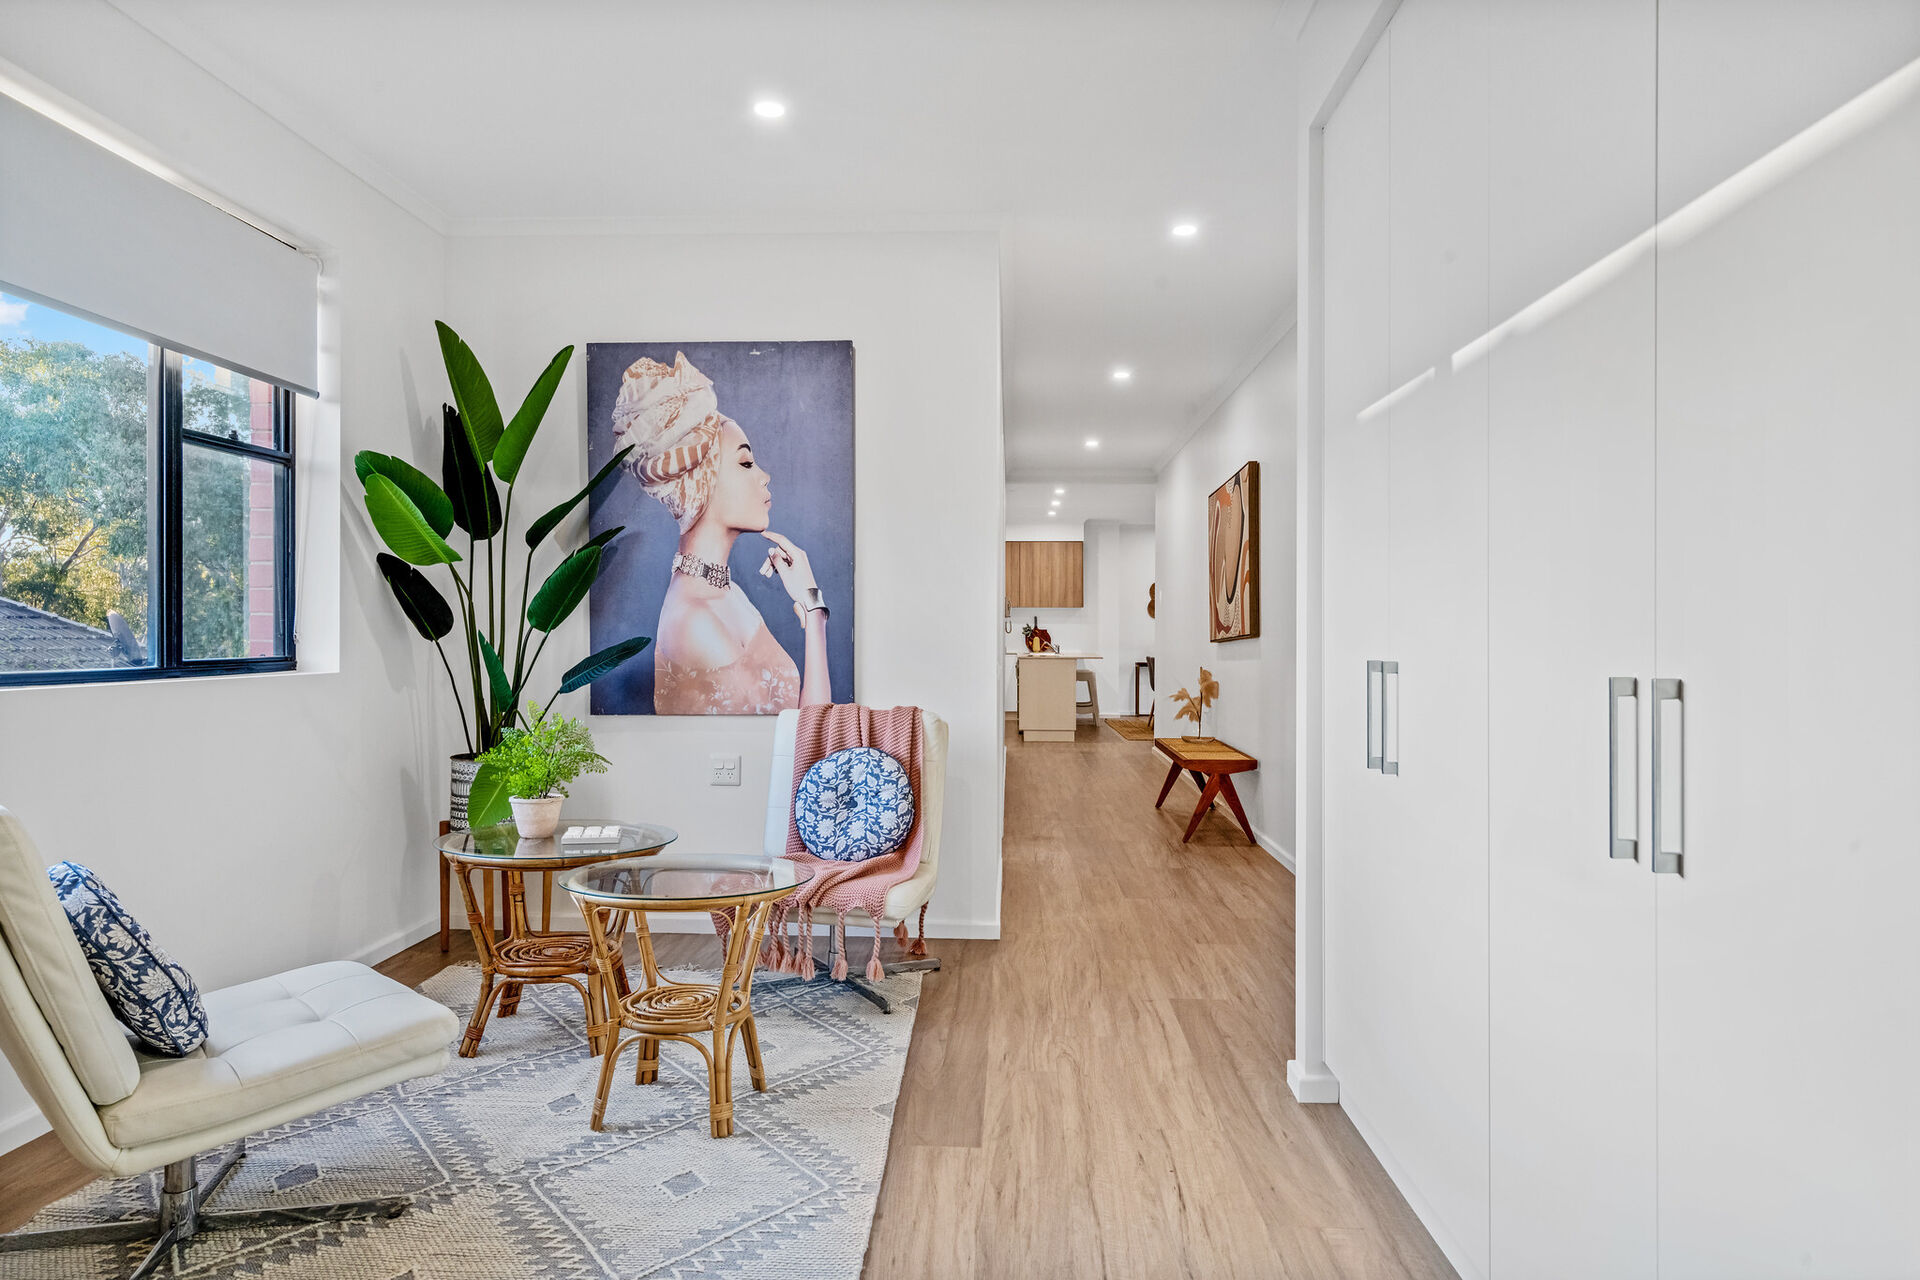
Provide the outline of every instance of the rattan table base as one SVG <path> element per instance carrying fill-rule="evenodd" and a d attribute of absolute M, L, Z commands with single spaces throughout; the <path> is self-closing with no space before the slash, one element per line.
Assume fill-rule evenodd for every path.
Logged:
<path fill-rule="evenodd" d="M 615 958 L 610 966 L 599 963 L 593 938 L 587 933 L 532 930 L 527 917 L 524 872 L 506 871 L 506 935 L 496 936 L 476 897 L 470 878 L 476 866 L 450 857 L 459 881 L 482 968 L 481 989 L 461 1042 L 460 1057 L 475 1057 L 496 1001 L 501 1018 L 516 1014 L 523 984 L 562 983 L 574 987 L 582 996 L 590 1047 L 597 1056 L 608 1046 L 603 1036 L 608 1017 L 609 991 L 614 999 L 623 999 L 630 991 L 624 965 L 619 958 L 619 923 L 614 924 L 611 940 Z M 480 866 L 483 875 L 495 868 Z"/>

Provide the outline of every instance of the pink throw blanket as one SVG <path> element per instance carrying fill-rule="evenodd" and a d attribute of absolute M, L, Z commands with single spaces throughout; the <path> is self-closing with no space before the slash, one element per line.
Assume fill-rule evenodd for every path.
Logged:
<path fill-rule="evenodd" d="M 793 793 L 814 763 L 835 751 L 858 746 L 874 747 L 897 759 L 905 771 L 916 802 L 915 822 L 905 842 L 895 851 L 856 863 L 821 859 L 808 852 L 789 804 L 787 845 L 783 856 L 813 871 L 813 879 L 776 904 L 760 960 L 764 967 L 810 979 L 816 975 L 812 947 L 812 914 L 817 910 L 834 914 L 832 978 L 846 978 L 845 914 L 858 907 L 874 921 L 874 952 L 865 973 L 870 982 L 885 977 L 880 961 L 880 921 L 888 891 L 915 875 L 920 859 L 924 831 L 921 784 L 924 715 L 918 707 L 871 708 L 854 704 L 806 706 L 799 709 L 794 764 Z M 734 914 L 730 911 L 713 917 L 724 946 Z M 914 954 L 924 954 L 924 905 L 920 914 L 920 938 L 913 945 Z M 894 930 L 899 941 L 907 941 L 903 921 Z M 790 923 L 793 941 L 785 936 Z"/>

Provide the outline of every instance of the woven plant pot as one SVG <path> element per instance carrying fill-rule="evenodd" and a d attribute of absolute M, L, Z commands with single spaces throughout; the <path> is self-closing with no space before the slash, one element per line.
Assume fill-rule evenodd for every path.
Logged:
<path fill-rule="evenodd" d="M 479 768 L 477 755 L 464 753 L 450 756 L 450 781 L 449 828 L 456 831 L 469 829 L 469 801 L 472 785 Z"/>

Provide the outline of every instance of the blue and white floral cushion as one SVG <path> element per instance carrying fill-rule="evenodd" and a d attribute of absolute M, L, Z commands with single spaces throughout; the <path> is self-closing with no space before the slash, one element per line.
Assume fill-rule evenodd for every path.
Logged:
<path fill-rule="evenodd" d="M 893 756 L 872 747 L 852 747 L 831 753 L 808 768 L 795 795 L 795 822 L 807 849 L 819 858 L 850 862 L 862 861 L 896 850 L 906 841 L 914 823 L 915 801 L 905 770 Z"/>
<path fill-rule="evenodd" d="M 91 870 L 75 862 L 62 862 L 47 872 L 93 973 L 114 1012 L 144 1045 L 157 1054 L 183 1056 L 198 1048 L 207 1037 L 207 1017 L 199 991 L 190 975 L 166 955 Z"/>

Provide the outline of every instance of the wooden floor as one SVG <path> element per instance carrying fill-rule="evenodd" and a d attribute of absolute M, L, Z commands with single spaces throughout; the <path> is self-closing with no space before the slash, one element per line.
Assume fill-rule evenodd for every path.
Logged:
<path fill-rule="evenodd" d="M 944 969 L 926 978 L 864 1273 L 873 1280 L 1014 1277 L 1206 1278 L 1419 1280 L 1455 1275 L 1338 1107 L 1300 1107 L 1284 1085 L 1292 1032 L 1292 877 L 1266 853 L 1250 847 L 1222 811 L 1211 814 L 1188 846 L 1179 839 L 1198 795 L 1184 778 L 1158 813 L 1150 807 L 1166 770 L 1147 742 L 1126 742 L 1104 727 L 1082 726 L 1074 743 L 1023 745 L 1009 728 L 1002 939 L 933 944 Z M 41 1205 L 86 1183 L 51 1136 L 0 1158 L 0 1230 L 18 1225 Z M 409 984 L 473 954 L 467 938 L 445 957 L 429 939 L 379 967 Z M 669 963 L 718 961 L 713 939 L 681 935 L 659 939 Z"/>

